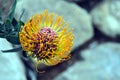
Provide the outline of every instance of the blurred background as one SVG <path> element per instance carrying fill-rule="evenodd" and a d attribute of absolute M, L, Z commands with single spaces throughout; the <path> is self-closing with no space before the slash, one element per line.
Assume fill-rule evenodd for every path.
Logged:
<path fill-rule="evenodd" d="M 15 19 L 19 18 L 20 14 L 24 11 L 24 13 L 22 17 L 22 21 L 25 22 L 32 16 L 35 14 L 40 14 L 44 9 L 48 9 L 49 12 L 53 12 L 64 17 L 65 21 L 70 23 L 70 28 L 74 28 L 74 35 L 75 35 L 73 48 L 71 52 L 71 59 L 68 60 L 55 66 L 42 66 L 41 71 L 43 71 L 43 73 L 37 73 L 35 69 L 34 63 L 30 58 L 24 57 L 23 58 L 24 52 L 25 51 L 2 53 L 1 50 L 7 50 L 20 45 L 13 45 L 9 43 L 9 42 L 2 38 L 0 38 L 0 80 L 120 80 L 120 0 L 17 0 L 17 4 L 15 12 Z M 0 7 L 2 7 L 2 17 L 5 18 L 14 0 L 6 0 L 6 1 L 3 6 L 3 0 L 0 0 Z"/>

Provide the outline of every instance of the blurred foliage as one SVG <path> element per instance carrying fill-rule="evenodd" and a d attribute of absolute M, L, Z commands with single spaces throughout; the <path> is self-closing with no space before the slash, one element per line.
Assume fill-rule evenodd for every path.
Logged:
<path fill-rule="evenodd" d="M 20 30 L 20 27 L 25 24 L 21 21 L 21 18 L 24 12 L 22 12 L 22 14 L 20 16 L 19 20 L 16 20 L 14 16 L 16 6 L 17 0 L 14 0 L 14 1 L 4 21 L 2 18 L 2 9 L 0 9 L 0 38 L 6 38 L 10 43 L 15 44 L 20 44 L 19 39 L 19 35 L 18 34 Z M 3 4 L 2 2 L 3 6 L 6 0 L 3 0 Z"/>

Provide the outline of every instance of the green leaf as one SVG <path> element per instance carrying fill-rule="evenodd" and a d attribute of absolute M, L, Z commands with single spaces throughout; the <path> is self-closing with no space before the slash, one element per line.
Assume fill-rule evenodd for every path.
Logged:
<path fill-rule="evenodd" d="M 10 33 L 10 34 L 6 36 L 6 38 L 10 43 L 15 44 L 20 44 L 18 32 L 12 32 L 14 33 Z"/>
<path fill-rule="evenodd" d="M 14 0 L 14 2 L 7 16 L 7 18 L 11 20 L 11 22 L 14 17 L 15 10 L 16 6 L 17 0 Z"/>
<path fill-rule="evenodd" d="M 4 33 L 5 31 L 2 21 L 0 24 L 0 33 Z"/>
<path fill-rule="evenodd" d="M 20 21 L 18 23 L 18 30 L 16 31 L 20 32 L 21 25 L 22 27 L 24 24 L 24 22 Z"/>
<path fill-rule="evenodd" d="M 3 29 L 5 33 L 9 33 L 13 31 L 14 29 L 14 28 L 10 20 L 8 18 L 3 25 Z"/>
<path fill-rule="evenodd" d="M 0 22 L 0 31 L 1 31 L 3 26 L 3 22 L 1 20 Z"/>
<path fill-rule="evenodd" d="M 0 23 L 2 20 L 2 10 L 0 8 Z"/>
<path fill-rule="evenodd" d="M 5 25 L 5 24 L 2 25 L 1 23 L 0 28 L 0 32 L 6 33 L 4 32 L 6 32 Z"/>
<path fill-rule="evenodd" d="M 24 22 L 23 21 L 19 21 L 19 25 L 22 26 L 24 25 Z"/>
<path fill-rule="evenodd" d="M 18 20 L 20 21 L 25 11 L 25 9 L 24 9 L 21 14 Z"/>
<path fill-rule="evenodd" d="M 0 38 L 4 38 L 5 36 L 5 34 L 4 33 L 0 33 Z"/>
<path fill-rule="evenodd" d="M 8 50 L 4 50 L 2 51 L 3 53 L 10 52 L 15 52 L 23 50 L 22 49 L 22 47 L 17 47 L 19 48 L 16 48 Z"/>
<path fill-rule="evenodd" d="M 13 17 L 12 24 L 16 32 L 18 29 L 18 23 L 16 19 L 14 18 Z"/>
<path fill-rule="evenodd" d="M 22 25 L 23 27 L 24 23 L 22 21 L 18 21 L 17 23 L 17 21 L 14 17 L 12 23 L 13 24 L 15 31 L 19 32 Z"/>

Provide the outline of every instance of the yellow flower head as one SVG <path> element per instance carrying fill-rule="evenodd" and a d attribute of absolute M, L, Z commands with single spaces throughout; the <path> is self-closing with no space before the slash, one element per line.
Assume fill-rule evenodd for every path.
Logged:
<path fill-rule="evenodd" d="M 22 47 L 24 51 L 27 51 L 28 55 L 32 55 L 35 59 L 36 57 L 39 63 L 39 61 L 47 65 L 55 65 L 67 59 L 69 59 L 70 55 L 70 51 L 73 45 L 73 35 L 72 30 L 68 30 L 68 24 L 65 24 L 65 23 L 64 19 L 60 16 L 55 15 L 54 13 L 49 13 L 49 15 L 47 10 L 44 11 L 44 12 L 39 15 L 36 15 L 31 18 L 24 26 L 23 28 L 22 26 L 20 33 L 19 31 L 20 40 Z"/>

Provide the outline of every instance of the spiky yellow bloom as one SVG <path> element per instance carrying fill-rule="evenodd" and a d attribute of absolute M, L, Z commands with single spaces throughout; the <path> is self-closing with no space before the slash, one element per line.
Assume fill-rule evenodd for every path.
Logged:
<path fill-rule="evenodd" d="M 41 62 L 47 65 L 55 65 L 65 60 L 70 58 L 70 51 L 73 45 L 73 35 L 72 30 L 68 30 L 68 24 L 65 24 L 65 23 L 64 19 L 60 16 L 58 16 L 53 13 L 48 13 L 48 12 L 46 9 L 44 12 L 39 15 L 36 15 L 34 16 L 22 27 L 20 33 L 19 31 L 20 40 L 22 47 L 24 51 L 27 51 L 28 55 L 32 55 L 35 58 L 37 58 L 38 62 Z"/>

